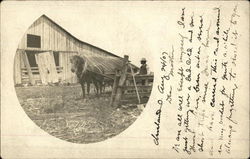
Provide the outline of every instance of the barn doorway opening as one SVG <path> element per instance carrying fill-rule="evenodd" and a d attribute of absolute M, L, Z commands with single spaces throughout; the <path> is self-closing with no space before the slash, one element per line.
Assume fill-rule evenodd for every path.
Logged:
<path fill-rule="evenodd" d="M 38 67 L 37 60 L 36 62 L 35 54 L 39 53 L 41 52 L 33 51 L 26 51 L 26 52 L 30 66 L 31 67 Z M 60 64 L 59 52 L 58 51 L 54 51 L 53 54 L 56 67 L 57 66 L 61 65 Z"/>
<path fill-rule="evenodd" d="M 32 71 L 32 75 L 33 74 L 37 75 L 40 74 L 38 67 L 39 67 L 37 62 L 36 55 L 45 53 L 46 52 L 36 51 L 25 51 L 27 56 L 30 67 Z M 53 59 L 54 60 L 50 61 L 54 63 L 56 67 L 59 67 L 60 65 L 60 59 L 59 52 L 57 51 L 53 51 L 52 57 L 53 55 Z"/>
<path fill-rule="evenodd" d="M 38 67 L 35 56 L 36 52 L 32 51 L 26 51 L 26 52 L 30 66 L 31 67 Z"/>
<path fill-rule="evenodd" d="M 55 51 L 53 52 L 55 63 L 56 66 L 59 66 L 60 61 L 59 60 L 59 52 L 57 51 Z"/>

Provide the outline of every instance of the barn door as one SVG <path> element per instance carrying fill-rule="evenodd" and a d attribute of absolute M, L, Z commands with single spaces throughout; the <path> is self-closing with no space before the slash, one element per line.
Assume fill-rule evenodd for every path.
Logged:
<path fill-rule="evenodd" d="M 76 55 L 78 54 L 76 53 L 61 52 L 59 55 L 60 56 L 59 60 L 60 58 L 60 66 L 63 67 L 62 74 L 62 81 L 66 83 L 77 83 L 77 78 L 75 74 L 71 72 L 71 65 L 70 60 L 71 56 Z"/>
<path fill-rule="evenodd" d="M 35 55 L 38 66 L 41 79 L 41 80 L 43 84 L 54 83 L 58 82 L 58 76 L 57 72 L 54 58 L 53 53 L 54 52 L 43 52 Z"/>

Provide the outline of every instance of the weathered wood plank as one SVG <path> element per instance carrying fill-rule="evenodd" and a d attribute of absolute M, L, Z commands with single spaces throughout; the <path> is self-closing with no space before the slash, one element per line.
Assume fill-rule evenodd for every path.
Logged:
<path fill-rule="evenodd" d="M 114 102 L 113 101 L 113 106 L 117 106 L 121 103 L 120 102 L 122 95 L 122 90 L 123 92 L 122 86 L 124 86 L 126 79 L 127 72 L 128 66 L 128 58 L 130 58 L 126 55 L 124 56 L 123 67 L 121 72 L 121 76 L 118 83 L 118 86 Z"/>
<path fill-rule="evenodd" d="M 137 88 L 140 89 L 149 89 L 153 87 L 149 85 L 148 85 L 137 85 Z M 122 86 L 123 88 L 128 89 L 135 89 L 135 86 L 131 85 L 129 86 Z"/>
<path fill-rule="evenodd" d="M 116 74 L 114 78 L 114 81 L 111 95 L 110 106 L 112 106 L 114 101 L 117 90 L 118 83 L 119 79 L 118 72 L 116 72 Z"/>
<path fill-rule="evenodd" d="M 39 73 L 42 83 L 43 84 L 47 84 L 48 82 L 47 77 L 48 79 L 47 74 L 46 64 L 44 63 L 46 59 L 44 57 L 42 54 L 38 55 L 40 54 L 36 54 L 35 56 L 37 64 L 38 64 Z"/>
<path fill-rule="evenodd" d="M 46 58 L 48 58 L 48 62 L 50 67 L 48 68 L 50 68 L 51 82 L 54 83 L 58 82 L 59 78 L 58 80 L 58 75 L 57 71 L 54 57 L 53 52 L 50 52 L 48 57 Z"/>
<path fill-rule="evenodd" d="M 137 96 L 136 93 L 132 93 L 130 94 L 123 94 L 122 98 L 124 99 L 129 98 L 135 98 L 136 100 Z M 142 93 L 143 92 L 139 93 L 139 94 L 141 98 L 145 97 L 149 97 L 151 93 L 152 92 L 144 92 Z"/>
<path fill-rule="evenodd" d="M 30 82 L 33 86 L 35 84 L 35 80 L 34 80 L 30 65 L 28 59 L 26 52 L 22 52 L 21 55 L 22 53 L 23 60 L 28 72 Z"/>
<path fill-rule="evenodd" d="M 65 76 L 66 78 L 65 73 L 66 66 L 64 60 L 65 62 L 64 58 L 65 60 L 65 57 L 64 53 L 59 52 L 59 57 L 60 59 L 59 64 L 62 68 L 63 67 L 62 73 L 61 77 L 62 77 L 61 79 L 64 83 L 65 80 Z"/>
<path fill-rule="evenodd" d="M 58 74 L 56 68 L 54 59 L 53 54 L 52 52 L 46 52 L 44 53 L 40 53 L 35 55 L 36 59 L 38 65 L 41 78 L 42 83 L 45 84 L 49 83 L 50 82 L 54 83 L 58 82 L 59 78 L 58 79 Z"/>
<path fill-rule="evenodd" d="M 154 76 L 152 75 L 136 75 L 135 78 L 137 80 L 145 79 L 149 79 L 153 80 L 154 78 Z M 131 76 L 130 73 L 127 77 L 128 80 L 133 80 L 132 74 Z"/>

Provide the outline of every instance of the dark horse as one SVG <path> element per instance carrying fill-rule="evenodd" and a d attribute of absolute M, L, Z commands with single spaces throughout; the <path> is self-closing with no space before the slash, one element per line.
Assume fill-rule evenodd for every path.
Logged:
<path fill-rule="evenodd" d="M 83 98 L 85 98 L 85 81 L 87 85 L 87 92 L 89 95 L 90 89 L 90 83 L 93 83 L 96 89 L 96 93 L 97 95 L 102 92 L 102 88 L 104 77 L 102 76 L 103 72 L 100 68 L 94 67 L 96 68 L 90 68 L 87 63 L 85 59 L 79 56 L 75 55 L 76 56 L 72 56 L 70 60 L 72 67 L 71 66 L 71 71 L 74 73 L 76 73 L 78 80 L 81 85 L 82 88 Z"/>

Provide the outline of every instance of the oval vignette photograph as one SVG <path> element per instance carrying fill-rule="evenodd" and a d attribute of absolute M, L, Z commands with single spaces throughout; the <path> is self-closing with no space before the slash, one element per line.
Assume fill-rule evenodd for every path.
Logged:
<path fill-rule="evenodd" d="M 135 55 L 124 52 L 116 53 L 110 52 L 94 43 L 85 41 L 82 37 L 78 39 L 78 35 L 74 35 L 65 29 L 63 24 L 67 21 L 61 21 L 59 25 L 56 20 L 46 15 L 42 15 L 29 27 L 20 41 L 16 53 L 14 63 L 14 82 L 17 95 L 21 106 L 31 120 L 44 131 L 55 137 L 69 142 L 83 144 L 98 142 L 111 138 L 119 134 L 130 126 L 139 116 L 145 108 L 150 96 L 153 85 L 154 75 L 148 64 L 149 59 L 139 52 Z M 131 47 L 127 44 L 126 47 Z M 99 34 L 97 32 L 92 34 Z"/>

